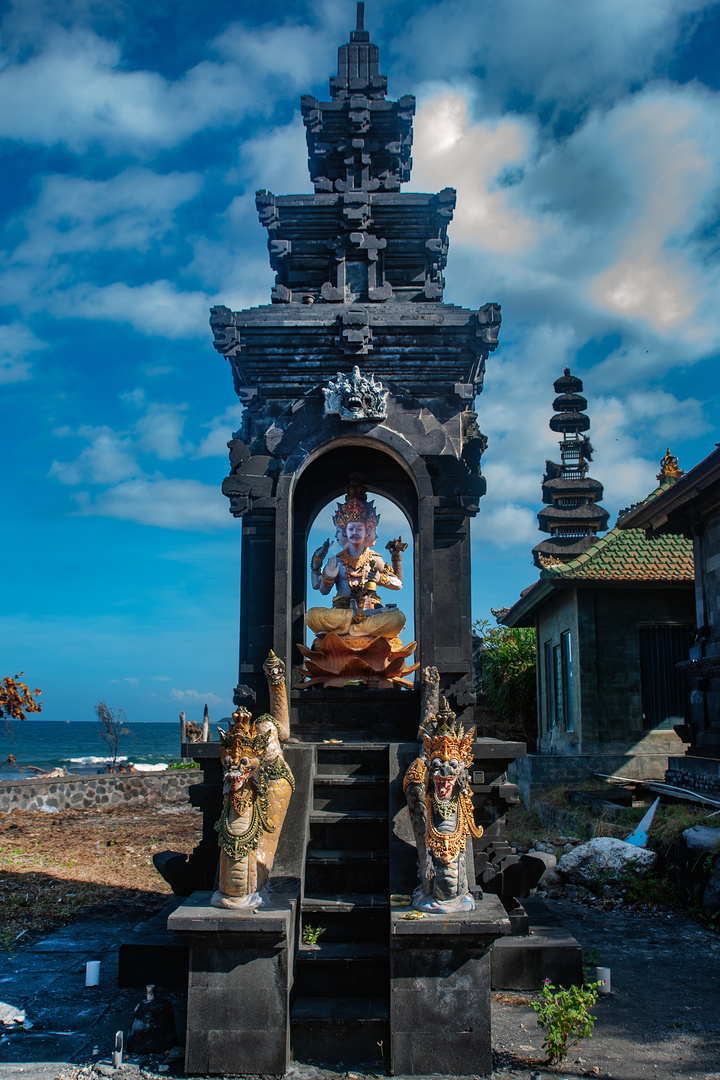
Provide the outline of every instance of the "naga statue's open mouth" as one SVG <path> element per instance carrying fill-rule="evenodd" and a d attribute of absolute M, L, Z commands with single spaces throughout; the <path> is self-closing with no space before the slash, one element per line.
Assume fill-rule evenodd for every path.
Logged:
<path fill-rule="evenodd" d="M 234 770 L 226 772 L 224 778 L 225 782 L 231 790 L 238 791 L 248 781 L 253 771 L 251 768 L 240 770 Z"/>
<path fill-rule="evenodd" d="M 455 777 L 445 777 L 435 776 L 433 779 L 434 781 L 436 797 L 441 800 L 447 800 L 452 797 L 455 781 Z"/>

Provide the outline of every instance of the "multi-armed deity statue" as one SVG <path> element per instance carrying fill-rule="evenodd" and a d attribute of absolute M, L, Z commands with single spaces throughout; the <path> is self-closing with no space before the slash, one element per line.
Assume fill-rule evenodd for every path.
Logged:
<path fill-rule="evenodd" d="M 413 906 L 418 910 L 432 912 L 448 912 L 474 910 L 475 902 L 469 891 L 465 857 L 466 842 L 469 834 L 478 839 L 483 835 L 483 829 L 475 824 L 468 774 L 468 768 L 472 765 L 474 728 L 465 733 L 444 698 L 437 713 L 422 730 L 423 752 L 412 764 L 406 773 L 403 784 L 417 845 L 420 882 L 413 895 Z"/>
<path fill-rule="evenodd" d="M 336 527 L 335 542 L 328 540 L 313 554 L 310 565 L 312 586 L 324 596 L 336 590 L 331 608 L 311 607 L 306 614 L 305 623 L 316 636 L 312 648 L 299 645 L 306 662 L 299 671 L 307 680 L 302 685 L 342 686 L 363 683 L 379 688 L 414 685 L 407 678 L 420 664 L 406 666 L 404 661 L 415 649 L 416 641 L 404 647 L 398 636 L 406 623 L 405 615 L 393 604 L 384 604 L 378 596 L 378 587 L 396 591 L 402 588 L 402 553 L 407 547 L 399 537 L 386 545 L 393 563 L 388 564 L 374 548 L 379 515 L 360 483 L 352 480 L 344 503 L 339 503 L 332 522 Z"/>

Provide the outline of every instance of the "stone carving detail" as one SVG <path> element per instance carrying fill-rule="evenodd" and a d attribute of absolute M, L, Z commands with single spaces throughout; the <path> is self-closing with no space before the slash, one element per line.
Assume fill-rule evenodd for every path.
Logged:
<path fill-rule="evenodd" d="M 326 415 L 338 415 L 343 421 L 372 421 L 385 419 L 387 412 L 386 400 L 388 392 L 373 374 L 366 376 L 361 373 L 359 367 L 355 365 L 350 376 L 338 372 L 336 379 L 329 381 L 328 386 L 323 388 Z"/>
<path fill-rule="evenodd" d="M 241 706 L 233 715 L 234 723 L 228 732 L 218 729 L 222 749 L 221 754 L 224 781 L 222 813 L 215 827 L 218 833 L 220 848 L 218 887 L 211 899 L 212 906 L 230 908 L 257 908 L 265 900 L 264 889 L 270 876 L 278 842 L 294 783 L 293 775 L 283 758 L 276 721 L 268 713 L 253 721 L 250 712 Z"/>
<path fill-rule="evenodd" d="M 466 733 L 442 697 L 437 714 L 421 727 L 423 750 L 407 771 L 403 784 L 417 845 L 420 882 L 413 894 L 413 905 L 417 910 L 439 913 L 474 910 L 475 902 L 469 891 L 465 858 L 465 850 L 468 834 L 480 839 L 483 829 L 476 825 L 468 780 L 468 769 L 472 764 L 474 727 Z"/>
<path fill-rule="evenodd" d="M 365 312 L 352 310 L 342 315 L 341 340 L 343 351 L 348 354 L 365 355 L 373 349 L 373 337 L 372 330 L 368 323 Z"/>

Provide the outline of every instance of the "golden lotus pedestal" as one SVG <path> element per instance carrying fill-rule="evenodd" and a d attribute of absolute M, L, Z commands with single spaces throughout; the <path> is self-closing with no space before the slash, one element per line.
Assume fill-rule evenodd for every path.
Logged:
<path fill-rule="evenodd" d="M 295 669 L 304 681 L 297 684 L 300 689 L 316 686 L 340 688 L 361 684 L 373 689 L 390 689 L 395 687 L 412 689 L 415 683 L 407 677 L 420 667 L 419 662 L 408 666 L 404 662 L 415 650 L 417 645 L 415 641 L 404 647 L 398 636 L 390 640 L 381 636 L 370 637 L 359 634 L 343 635 L 331 631 L 317 635 L 311 648 L 303 645 L 297 646 L 305 659 L 303 665 Z"/>

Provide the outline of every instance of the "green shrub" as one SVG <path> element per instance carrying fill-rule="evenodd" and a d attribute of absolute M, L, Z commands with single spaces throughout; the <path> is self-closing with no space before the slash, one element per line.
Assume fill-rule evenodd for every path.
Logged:
<path fill-rule="evenodd" d="M 536 1015 L 537 1023 L 546 1035 L 542 1045 L 548 1056 L 548 1064 L 558 1064 L 563 1061 L 571 1047 L 577 1045 L 584 1037 L 591 1037 L 595 1019 L 590 1012 L 597 999 L 600 982 L 590 983 L 582 987 L 572 986 L 566 989 L 557 989 L 547 978 L 539 995 L 535 995 L 531 1003 Z"/>
<path fill-rule="evenodd" d="M 503 725 L 518 726 L 525 741 L 534 749 L 537 737 L 537 709 L 535 631 L 530 628 L 508 628 L 501 626 L 491 626 L 488 619 L 473 623 L 476 632 L 482 639 L 485 650 L 482 663 L 482 684 L 488 703 L 496 718 Z"/>

